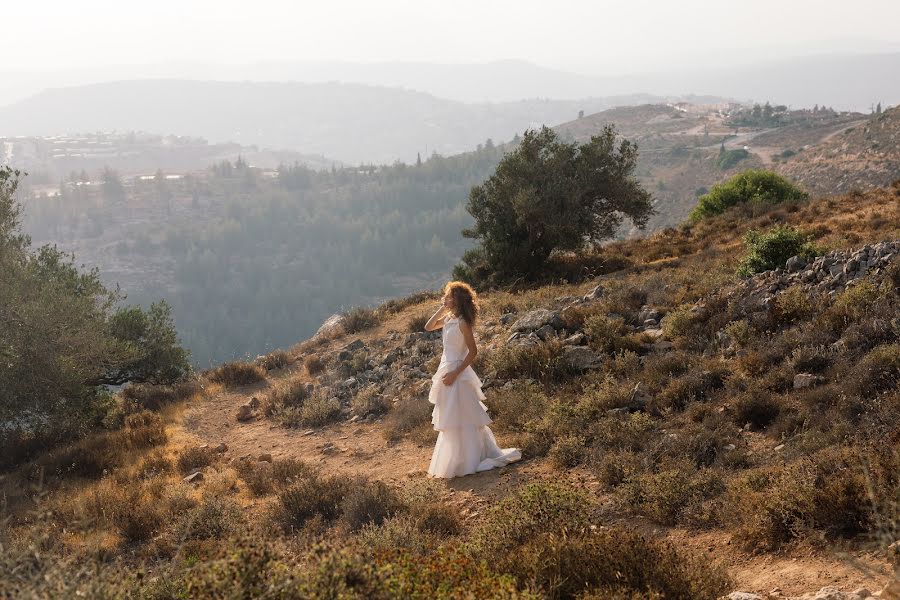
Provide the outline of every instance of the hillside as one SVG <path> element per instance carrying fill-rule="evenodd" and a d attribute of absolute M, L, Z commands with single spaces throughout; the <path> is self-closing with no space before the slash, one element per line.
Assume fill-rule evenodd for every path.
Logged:
<path fill-rule="evenodd" d="M 860 190 L 889 185 L 900 177 L 900 105 L 872 117 L 854 127 L 835 134 L 823 142 L 802 151 L 780 166 L 779 171 L 804 185 L 814 193 L 845 193 L 855 189 Z"/>
<path fill-rule="evenodd" d="M 731 113 L 741 108 L 735 105 L 658 104 L 614 108 L 559 125 L 553 128 L 562 135 L 583 142 L 607 125 L 614 125 L 621 134 L 639 145 L 638 179 L 654 194 L 656 213 L 648 225 L 648 231 L 675 225 L 683 221 L 702 193 L 737 172 L 750 168 L 773 169 L 799 182 L 815 194 L 845 193 L 854 188 L 887 186 L 900 177 L 900 156 L 897 142 L 898 108 L 890 109 L 879 116 L 829 110 L 786 110 L 780 124 L 766 127 L 730 124 Z M 731 153 L 738 159 L 724 166 L 719 159 L 723 151 Z"/>
<path fill-rule="evenodd" d="M 491 104 L 465 104 L 410 90 L 348 83 L 283 83 L 168 80 L 142 80 L 113 82 L 47 90 L 0 109 L 0 136 L 53 135 L 99 131 L 141 131 L 204 137 L 215 143 L 229 142 L 329 156 L 347 163 L 392 163 L 397 160 L 414 161 L 418 153 L 428 157 L 433 151 L 444 155 L 468 151 L 488 138 L 503 142 L 530 127 L 561 122 L 575 117 L 579 110 L 594 112 L 618 104 L 663 100 L 658 97 L 642 95 L 576 100 L 528 100 Z"/>
<path fill-rule="evenodd" d="M 865 600 L 882 587 L 881 600 L 897 598 L 888 545 L 898 537 L 898 383 L 900 379 L 900 190 L 895 187 L 779 207 L 754 215 L 739 209 L 690 227 L 609 245 L 602 250 L 620 266 L 597 280 L 482 294 L 479 371 L 500 445 L 522 447 L 525 459 L 504 469 L 444 482 L 423 477 L 433 439 L 426 396 L 441 342 L 420 328 L 438 299 L 427 292 L 340 317 L 312 339 L 249 363 L 226 364 L 179 388 L 131 388 L 122 393 L 128 410 L 142 416 L 105 435 L 129 450 L 112 454 L 89 441 L 41 456 L 0 480 L 9 517 L 0 527 L 1 595 L 36 589 L 38 598 L 65 595 L 179 597 L 329 598 L 337 590 L 351 598 L 410 596 L 601 598 L 657 597 L 712 600 L 735 589 L 748 592 L 742 599 L 793 598 L 828 587 L 840 589 L 818 598 Z M 827 254 L 803 268 L 766 272 L 744 281 L 734 275 L 745 231 L 782 223 L 802 227 Z"/>

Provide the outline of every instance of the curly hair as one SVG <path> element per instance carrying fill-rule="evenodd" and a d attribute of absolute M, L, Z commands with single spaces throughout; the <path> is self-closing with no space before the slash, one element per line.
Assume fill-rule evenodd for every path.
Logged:
<path fill-rule="evenodd" d="M 444 295 L 450 294 L 454 300 L 457 316 L 465 320 L 470 326 L 474 326 L 479 313 L 479 307 L 475 290 L 469 285 L 460 281 L 450 281 L 444 288 Z"/>

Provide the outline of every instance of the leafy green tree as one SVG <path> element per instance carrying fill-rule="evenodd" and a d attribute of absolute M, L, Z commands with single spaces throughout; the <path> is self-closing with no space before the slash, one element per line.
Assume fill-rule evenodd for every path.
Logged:
<path fill-rule="evenodd" d="M 554 252 L 584 249 L 612 236 L 627 216 L 636 226 L 643 227 L 652 211 L 650 194 L 642 188 L 633 174 L 637 159 L 637 146 L 628 140 L 618 141 L 614 127 L 607 126 L 602 133 L 583 145 L 561 141 L 553 130 L 545 127 L 538 131 L 527 131 L 516 149 L 503 157 L 492 176 L 482 184 L 471 188 L 467 209 L 475 220 L 474 226 L 463 231 L 464 236 L 478 240 L 480 247 L 463 255 L 463 264 L 454 271 L 457 276 L 472 277 L 476 271 L 491 271 L 500 279 L 538 274 Z"/>
<path fill-rule="evenodd" d="M 706 194 L 700 197 L 697 206 L 691 213 L 690 218 L 695 221 L 717 215 L 734 206 L 747 203 L 760 204 L 774 204 L 793 201 L 801 201 L 808 198 L 808 194 L 787 179 L 773 172 L 764 170 L 748 170 L 734 176 L 725 182 L 716 185 Z"/>
<path fill-rule="evenodd" d="M 179 345 L 166 304 L 153 305 L 146 313 L 139 308 L 115 309 L 121 298 L 117 290 L 108 290 L 101 281 L 97 270 L 82 273 L 73 262 L 73 258 L 49 246 L 32 249 L 30 240 L 20 229 L 21 209 L 15 198 L 20 173 L 0 166 L 0 341 L 0 422 L 8 425 L 0 430 L 0 447 L 21 436 L 34 437 L 40 432 L 58 437 L 78 433 L 96 418 L 104 403 L 105 385 L 132 382 L 172 383 L 190 370 L 185 352 Z"/>

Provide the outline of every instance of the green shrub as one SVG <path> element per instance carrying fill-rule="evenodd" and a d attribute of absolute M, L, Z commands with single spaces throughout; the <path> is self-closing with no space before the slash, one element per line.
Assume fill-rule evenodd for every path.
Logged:
<path fill-rule="evenodd" d="M 490 353 L 488 360 L 489 368 L 495 372 L 498 378 L 507 379 L 530 378 L 548 382 L 561 380 L 573 374 L 573 370 L 565 363 L 562 357 L 562 353 L 565 347 L 561 340 L 554 339 L 547 342 L 530 345 L 510 345 L 500 347 Z"/>
<path fill-rule="evenodd" d="M 818 252 L 808 241 L 808 237 L 791 226 L 777 226 L 765 232 L 748 231 L 744 239 L 747 253 L 739 265 L 738 274 L 744 276 L 748 276 L 766 271 L 784 267 L 787 260 L 796 255 L 809 259 Z"/>
<path fill-rule="evenodd" d="M 717 167 L 722 170 L 728 170 L 739 162 L 749 157 L 750 153 L 746 150 L 742 148 L 736 149 L 726 150 L 720 153 L 716 162 Z"/>
<path fill-rule="evenodd" d="M 556 468 L 563 470 L 573 467 L 580 463 L 584 454 L 586 441 L 584 437 L 576 435 L 566 435 L 556 440 L 551 447 L 549 452 L 551 461 Z"/>
<path fill-rule="evenodd" d="M 808 198 L 808 194 L 783 177 L 772 172 L 761 170 L 748 170 L 734 176 L 725 182 L 715 185 L 709 193 L 700 197 L 697 207 L 691 213 L 690 218 L 695 221 L 717 215 L 734 206 L 741 204 L 775 204 L 785 202 L 801 201 Z"/>
<path fill-rule="evenodd" d="M 442 536 L 450 536 L 459 534 L 462 530 L 463 526 L 461 517 L 459 511 L 455 506 L 443 503 L 432 502 L 419 509 L 416 521 L 416 525 L 419 530 L 436 534 Z"/>
<path fill-rule="evenodd" d="M 672 465 L 657 472 L 645 472 L 625 481 L 617 490 L 624 505 L 634 512 L 663 525 L 675 525 L 683 520 L 683 513 L 689 510 L 695 514 L 703 512 L 700 507 L 703 501 L 721 494 L 725 489 L 725 485 L 714 471 L 707 469 L 695 470 L 693 466 L 684 463 Z"/>

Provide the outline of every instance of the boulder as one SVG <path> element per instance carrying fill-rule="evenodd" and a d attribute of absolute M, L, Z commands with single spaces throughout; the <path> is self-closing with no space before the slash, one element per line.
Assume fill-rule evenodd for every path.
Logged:
<path fill-rule="evenodd" d="M 806 262 L 800 257 L 795 255 L 790 258 L 786 261 L 786 270 L 791 273 L 798 272 L 802 270 L 806 267 Z"/>
<path fill-rule="evenodd" d="M 343 315 L 335 314 L 326 319 L 313 336 L 314 338 L 323 337 L 327 337 L 339 333 L 343 326 L 344 319 Z"/>
<path fill-rule="evenodd" d="M 555 329 L 561 329 L 564 325 L 559 311 L 553 311 L 546 309 L 537 309 L 528 312 L 517 320 L 512 326 L 512 330 L 518 332 L 529 332 L 538 330 L 547 325 L 551 325 Z"/>
<path fill-rule="evenodd" d="M 556 331 L 552 325 L 548 324 L 540 328 L 534 333 L 543 341 L 547 341 L 556 335 Z"/>
<path fill-rule="evenodd" d="M 602 356 L 587 346 L 579 345 L 581 346 L 566 346 L 563 351 L 562 355 L 562 359 L 566 365 L 575 370 L 580 371 L 584 371 L 600 367 L 602 363 Z"/>

